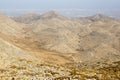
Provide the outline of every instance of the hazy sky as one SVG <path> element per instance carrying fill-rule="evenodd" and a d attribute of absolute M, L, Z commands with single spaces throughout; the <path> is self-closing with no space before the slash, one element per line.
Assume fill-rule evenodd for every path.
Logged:
<path fill-rule="evenodd" d="M 68 9 L 72 8 L 83 9 L 119 9 L 120 7 L 120 0 L 1 0 L 0 3 L 0 10 L 4 10 L 7 9 L 11 10 L 15 10 L 18 9 L 16 10 L 23 9 Z"/>

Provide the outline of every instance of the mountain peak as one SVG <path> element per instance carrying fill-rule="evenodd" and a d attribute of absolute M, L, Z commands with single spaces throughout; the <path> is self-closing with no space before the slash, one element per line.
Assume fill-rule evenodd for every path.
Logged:
<path fill-rule="evenodd" d="M 114 20 L 114 18 L 101 14 L 97 14 L 89 17 L 86 18 L 92 21 L 107 21 Z"/>
<path fill-rule="evenodd" d="M 95 19 L 99 19 L 109 17 L 102 14 L 97 14 L 93 16 Z"/>
<path fill-rule="evenodd" d="M 47 14 L 57 15 L 59 14 L 55 11 L 52 10 L 46 13 Z"/>
<path fill-rule="evenodd" d="M 41 15 L 43 19 L 44 18 L 48 19 L 51 18 L 65 18 L 63 16 L 59 14 L 55 11 L 52 10 L 52 11 L 47 12 Z"/>

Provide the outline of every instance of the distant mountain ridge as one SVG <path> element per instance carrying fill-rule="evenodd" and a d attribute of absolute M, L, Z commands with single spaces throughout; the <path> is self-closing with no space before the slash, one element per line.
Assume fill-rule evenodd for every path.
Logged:
<path fill-rule="evenodd" d="M 96 15 L 85 17 L 77 17 L 73 19 L 82 23 L 85 22 L 83 23 L 87 23 L 99 21 L 107 22 L 108 21 L 109 23 L 110 20 L 114 21 L 114 20 L 118 21 L 117 20 L 119 21 L 119 19 L 114 19 L 116 18 L 111 17 L 101 14 L 96 14 Z"/>
<path fill-rule="evenodd" d="M 31 27 L 29 28 L 30 27 L 25 28 L 28 30 L 28 29 L 30 30 L 25 32 L 29 35 L 31 35 L 31 38 L 35 39 L 35 43 L 33 40 L 31 44 L 36 44 L 38 44 L 33 47 L 39 48 L 37 47 L 45 49 L 62 53 L 71 53 L 79 55 L 80 56 L 75 57 L 78 62 L 80 59 L 84 61 L 88 60 L 93 60 L 100 59 L 104 57 L 108 58 L 112 60 L 114 59 L 116 55 L 119 55 L 118 49 L 119 45 L 118 46 L 119 42 L 118 37 L 114 36 L 118 34 L 120 29 L 120 25 L 119 20 L 117 20 L 111 17 L 105 15 L 99 14 L 94 15 L 92 16 L 76 18 L 68 18 L 64 17 L 53 11 L 51 11 L 41 15 L 41 16 L 37 21 L 33 20 L 32 25 L 31 22 L 29 23 Z M 99 52 L 104 50 L 101 49 L 103 48 L 107 49 L 102 53 Z M 116 31 L 114 28 L 114 27 L 118 29 Z M 113 54 L 108 54 L 108 53 L 112 53 Z M 111 57 L 114 55 L 114 58 Z M 108 50 L 111 49 L 111 51 Z M 115 51 L 115 55 L 114 53 Z M 89 55 L 89 59 L 88 57 Z M 30 36 L 29 37 L 30 39 Z"/>
<path fill-rule="evenodd" d="M 64 17 L 52 11 L 44 14 L 43 15 L 31 14 L 20 17 L 11 18 L 4 15 L 0 14 L 0 79 L 3 80 L 24 80 L 22 79 L 29 80 L 61 80 L 65 79 L 69 80 L 78 79 L 76 80 L 97 79 L 103 80 L 105 79 L 109 80 L 111 79 L 116 80 L 114 79 L 119 79 L 119 75 L 120 55 L 120 21 L 103 15 L 97 15 L 90 17 L 72 19 Z"/>
<path fill-rule="evenodd" d="M 99 14 L 92 16 L 83 18 L 79 18 L 73 19 L 67 18 L 53 11 L 51 11 L 41 15 L 37 14 L 31 14 L 23 16 L 11 18 L 1 16 L 1 23 L 3 24 L 0 24 L 1 32 L 2 33 L 10 37 L 10 42 L 21 49 L 29 51 L 32 55 L 38 56 L 38 54 L 40 58 L 45 57 L 43 60 L 49 61 L 50 56 L 46 56 L 51 55 L 52 58 L 58 60 L 59 62 L 61 58 L 64 59 L 60 56 L 64 56 L 64 58 L 65 62 L 74 61 L 72 62 L 76 62 L 95 61 L 104 58 L 109 59 L 113 61 L 118 60 L 120 55 L 119 52 L 119 35 L 120 25 L 119 21 L 113 18 Z M 49 50 L 51 53 L 49 54 Z M 40 52 L 43 51 L 43 53 Z M 53 51 L 54 54 L 52 54 Z M 52 60 L 51 60 L 51 61 L 55 62 Z M 1 27 L 4 26 L 6 27 Z M 42 54 L 45 53 L 47 54 Z"/>
<path fill-rule="evenodd" d="M 35 13 L 30 14 L 26 14 L 21 16 L 15 17 L 13 17 L 14 20 L 21 23 L 33 23 L 31 22 L 44 19 L 57 18 L 64 19 L 66 17 L 61 16 L 61 15 L 54 11 L 50 11 L 48 12 L 47 12 L 43 14 L 33 14 Z"/>

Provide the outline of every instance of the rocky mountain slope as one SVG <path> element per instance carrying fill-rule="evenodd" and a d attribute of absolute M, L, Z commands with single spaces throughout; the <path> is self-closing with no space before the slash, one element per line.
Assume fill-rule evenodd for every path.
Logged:
<path fill-rule="evenodd" d="M 19 35 L 20 37 L 22 30 L 23 32 L 21 24 L 19 24 L 13 20 L 8 17 L 1 14 L 0 15 L 0 32 L 6 35 L 9 35 L 13 37 L 17 37 Z"/>
<path fill-rule="evenodd" d="M 53 79 L 57 78 L 61 76 L 66 76 L 70 73 L 68 72 L 67 72 L 65 68 L 59 66 L 54 64 L 54 65 L 43 61 L 46 59 L 43 60 L 42 58 L 44 58 L 42 54 L 46 54 L 47 55 L 48 53 L 45 53 L 48 51 L 41 51 L 41 54 L 39 52 L 39 56 L 41 55 L 41 58 L 39 57 L 39 58 L 35 56 L 35 52 L 33 51 L 34 56 L 28 51 L 25 48 L 27 48 L 23 46 L 22 42 L 17 41 L 22 38 L 24 38 L 24 31 L 23 30 L 24 26 L 23 26 L 18 23 L 17 23 L 8 17 L 5 16 L 1 14 L 0 17 L 0 80 L 24 80 L 22 79 L 29 80 L 37 80 L 42 79 L 40 80 L 49 79 Z M 62 58 L 58 57 L 61 58 L 55 61 L 57 61 L 61 59 L 64 60 L 64 58 L 60 57 Z M 50 59 L 50 54 L 48 55 Z M 53 59 L 55 58 L 54 56 Z M 56 59 L 58 58 L 57 56 Z M 24 40 L 26 39 L 22 39 Z"/>
<path fill-rule="evenodd" d="M 64 80 L 71 80 L 75 79 L 79 80 L 80 79 L 85 80 L 89 79 L 94 80 L 103 80 L 107 79 L 108 80 L 112 79 L 115 80 L 119 80 L 120 76 L 120 66 L 119 68 L 120 62 L 119 64 L 120 58 L 120 21 L 107 16 L 101 15 L 97 15 L 89 17 L 72 19 L 68 18 L 65 17 L 53 11 L 51 11 L 44 14 L 38 15 L 39 14 L 26 15 L 12 18 L 4 16 L 5 15 L 0 14 L 0 79 L 2 80 L 4 79 L 9 80 L 24 80 L 22 79 L 29 80 Z"/>
<path fill-rule="evenodd" d="M 71 19 L 64 17 L 57 13 L 52 11 L 49 12 L 41 15 L 39 16 L 44 17 L 35 21 L 31 23 L 30 21 L 29 23 L 31 27 L 27 27 L 23 30 L 25 30 L 27 35 L 29 35 L 29 39 L 32 39 L 32 44 L 37 44 L 33 46 L 40 49 L 42 49 L 40 48 L 61 53 L 63 55 L 65 55 L 67 53 L 72 54 L 74 61 L 86 61 L 99 59 L 106 58 L 112 60 L 110 61 L 120 59 L 120 53 L 119 51 L 120 47 L 119 43 L 120 39 L 119 33 L 120 27 L 120 21 L 110 17 L 99 14 L 93 16 L 82 18 Z M 117 55 L 117 59 L 116 57 Z"/>

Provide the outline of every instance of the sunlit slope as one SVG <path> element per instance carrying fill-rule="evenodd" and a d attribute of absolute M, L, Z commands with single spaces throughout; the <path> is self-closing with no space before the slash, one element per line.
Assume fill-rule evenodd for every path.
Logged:
<path fill-rule="evenodd" d="M 50 51 L 48 50 L 55 52 L 59 52 L 59 54 L 65 55 L 66 53 L 70 54 L 69 59 L 71 55 L 72 53 L 72 59 L 74 59 L 74 61 L 87 61 L 91 60 L 95 61 L 96 59 L 100 59 L 104 58 L 112 60 L 115 60 L 120 58 L 119 48 L 120 38 L 119 34 L 120 28 L 120 21 L 110 17 L 104 15 L 98 14 L 93 16 L 80 18 L 76 18 L 72 19 L 64 17 L 57 13 L 52 11 L 51 11 L 44 14 L 40 15 L 41 16 L 38 20 L 34 19 L 32 23 L 30 20 L 30 22 L 26 24 L 31 26 L 29 27 L 24 28 L 26 36 L 26 40 L 29 39 L 28 44 L 33 44 L 29 47 L 36 49 L 37 50 L 44 49 Z M 37 15 L 31 15 L 34 17 Z M 18 22 L 20 21 L 15 20 Z M 28 19 L 30 18 L 28 17 L 27 17 Z M 62 54 L 63 53 L 65 54 Z"/>

